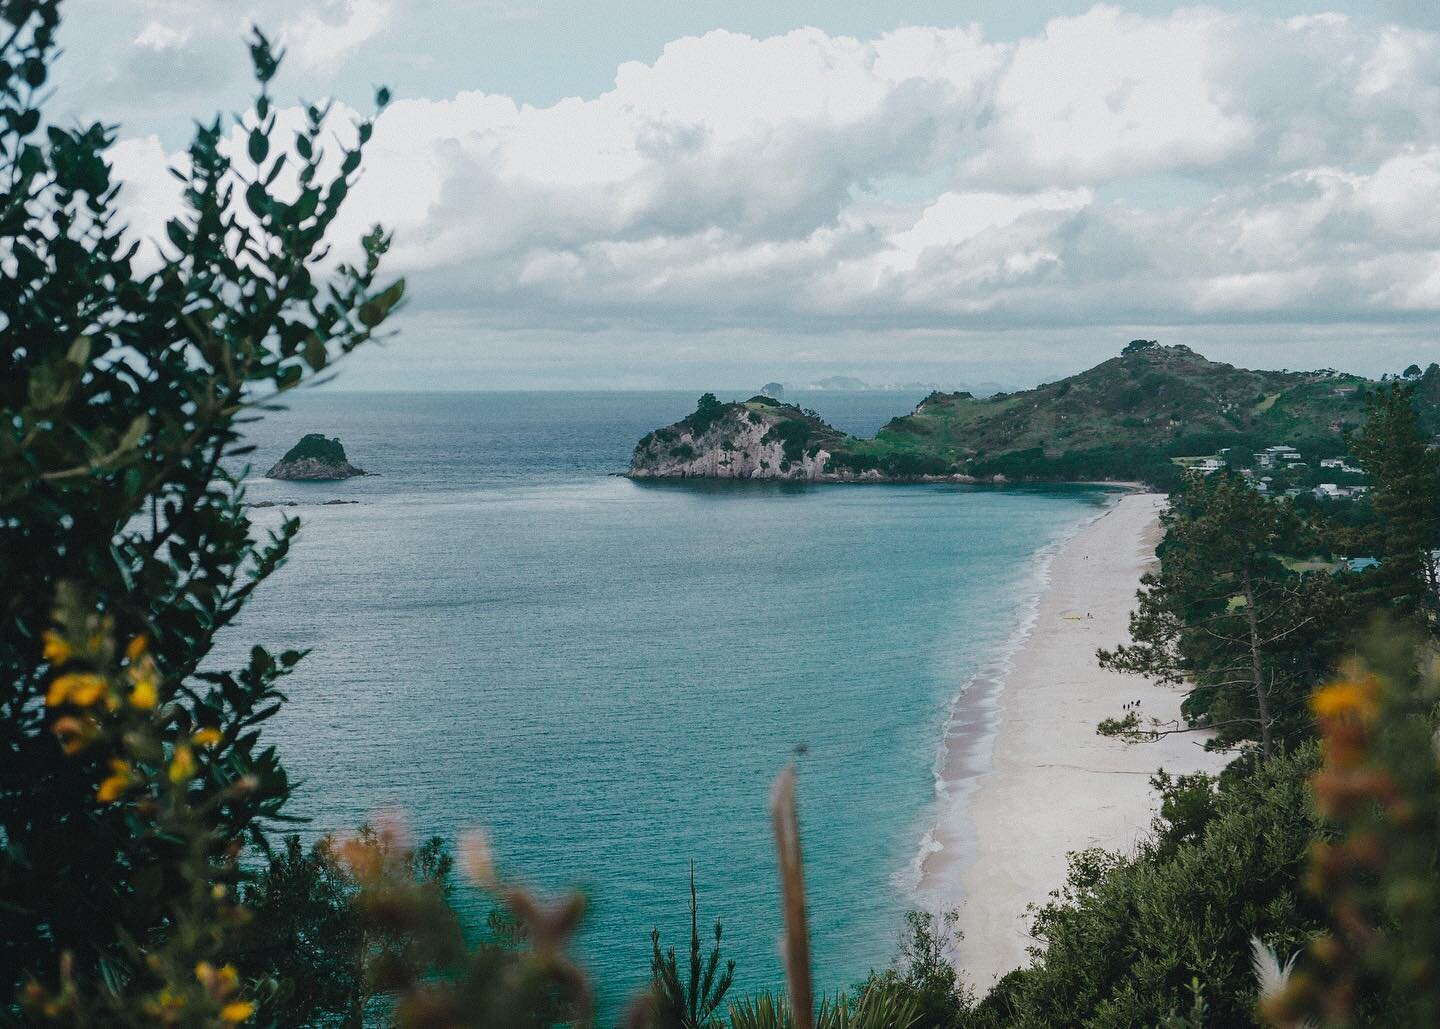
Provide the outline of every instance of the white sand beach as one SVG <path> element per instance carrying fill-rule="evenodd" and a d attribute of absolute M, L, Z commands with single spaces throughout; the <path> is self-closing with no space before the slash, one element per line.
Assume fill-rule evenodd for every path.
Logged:
<path fill-rule="evenodd" d="M 1041 904 L 1065 879 L 1068 852 L 1095 846 L 1128 851 L 1146 831 L 1156 806 L 1147 779 L 1161 766 L 1173 773 L 1220 769 L 1225 759 L 1202 751 L 1199 735 L 1179 734 L 1154 743 L 1130 744 L 1096 735 L 1096 723 L 1140 699 L 1142 717 L 1175 718 L 1181 695 L 1138 678 L 1101 670 L 1094 651 L 1125 641 L 1140 576 L 1152 562 L 1164 497 L 1138 492 L 1122 497 L 1102 516 L 1080 530 L 1054 555 L 1031 629 L 1003 674 L 974 684 L 956 704 L 942 757 L 941 778 L 947 794 L 934 835 L 938 848 L 926 856 L 921 868 L 920 901 L 931 910 L 958 910 L 964 938 L 955 957 L 967 980 L 983 993 L 1000 975 L 1028 963 L 1028 904 Z"/>

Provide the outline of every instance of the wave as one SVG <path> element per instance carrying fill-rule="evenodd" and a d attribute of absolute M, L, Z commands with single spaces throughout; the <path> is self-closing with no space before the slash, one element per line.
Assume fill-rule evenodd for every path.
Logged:
<path fill-rule="evenodd" d="M 941 894 L 953 904 L 955 896 L 948 883 L 927 883 L 927 865 L 934 856 L 947 851 L 946 837 L 951 848 L 973 846 L 973 834 L 963 833 L 969 799 L 985 775 L 992 771 L 993 746 L 998 729 L 1004 688 L 1013 671 L 1015 658 L 1030 639 L 1037 624 L 1041 598 L 1051 584 L 1051 570 L 1056 556 L 1081 532 L 1111 512 L 1123 493 L 1109 497 L 1102 510 L 1069 526 L 1033 553 L 1016 587 L 1023 597 L 1015 626 L 1008 638 L 996 647 L 983 664 L 961 684 L 949 703 L 932 766 L 935 794 L 929 806 L 929 827 L 923 832 L 911 862 L 897 873 L 899 887 L 912 904 L 939 915 Z M 963 851 L 951 865 L 956 871 L 965 864 Z"/>

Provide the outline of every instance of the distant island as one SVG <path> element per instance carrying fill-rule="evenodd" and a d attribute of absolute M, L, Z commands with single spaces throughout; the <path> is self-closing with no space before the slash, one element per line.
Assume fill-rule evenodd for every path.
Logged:
<path fill-rule="evenodd" d="M 723 404 L 707 393 L 693 415 L 641 438 L 628 471 L 632 478 L 789 479 L 811 481 L 1136 481 L 1162 488 L 1174 487 L 1187 468 L 1283 471 L 1289 476 L 1257 476 L 1257 488 L 1274 492 L 1319 488 L 1308 477 L 1344 477 L 1345 433 L 1363 423 L 1366 394 L 1378 384 L 1374 380 L 1329 369 L 1310 371 L 1256 371 L 1212 361 L 1183 345 L 1163 346 L 1152 340 L 1134 340 L 1119 355 L 1076 375 L 1019 392 L 980 398 L 968 392 L 932 392 L 908 415 L 890 420 L 872 439 L 851 437 L 823 421 L 818 414 L 762 394 L 740 403 Z M 1422 423 L 1428 433 L 1440 432 L 1440 365 L 1412 366 L 1403 375 L 1416 383 Z"/>
<path fill-rule="evenodd" d="M 758 392 L 774 399 L 782 399 L 787 388 L 799 392 L 894 392 L 935 391 L 942 389 L 938 384 L 917 381 L 877 384 L 853 376 L 830 375 L 808 383 L 787 386 L 777 381 L 767 382 Z M 1001 391 L 1002 386 L 989 382 L 966 386 L 967 390 L 977 395 L 988 395 Z"/>
<path fill-rule="evenodd" d="M 269 478 L 283 480 L 318 481 L 334 480 L 366 475 L 365 471 L 350 464 L 343 446 L 338 438 L 331 440 L 318 432 L 306 435 L 293 447 L 266 473 Z"/>

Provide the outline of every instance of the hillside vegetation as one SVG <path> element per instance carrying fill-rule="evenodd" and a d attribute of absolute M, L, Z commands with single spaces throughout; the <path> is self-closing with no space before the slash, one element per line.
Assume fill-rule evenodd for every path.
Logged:
<path fill-rule="evenodd" d="M 1344 436 L 1363 422 L 1366 394 L 1377 385 L 1365 377 L 1332 371 L 1256 371 L 1209 360 L 1189 348 L 1135 340 L 1120 355 L 1076 375 L 1021 392 L 978 398 L 968 393 L 932 393 L 911 414 L 891 420 L 872 440 L 845 436 L 806 412 L 776 403 L 764 412 L 772 435 L 821 442 L 830 456 L 819 478 L 912 478 L 938 476 L 1055 480 L 1135 479 L 1169 487 L 1181 473 L 1173 458 L 1212 454 L 1226 447 L 1243 454 L 1285 443 L 1316 459 L 1344 454 Z M 1440 431 L 1440 365 L 1413 369 L 1423 424 L 1430 433 Z M 667 446 L 698 450 L 696 438 L 684 438 L 693 417 L 642 440 L 632 470 L 652 475 L 656 436 L 666 437 Z M 706 426 L 748 414 L 757 405 L 752 401 L 715 413 Z"/>

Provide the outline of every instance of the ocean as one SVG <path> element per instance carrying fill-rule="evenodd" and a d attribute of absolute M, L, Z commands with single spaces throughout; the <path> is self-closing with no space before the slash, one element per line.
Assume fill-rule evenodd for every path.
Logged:
<path fill-rule="evenodd" d="M 1001 659 L 1040 584 L 1041 553 L 1097 513 L 1109 494 L 1096 487 L 853 486 L 739 483 L 635 483 L 620 477 L 637 438 L 692 411 L 694 393 L 342 393 L 326 387 L 299 392 L 247 431 L 257 448 L 246 490 L 251 501 L 295 502 L 304 526 L 290 561 L 259 593 L 214 657 L 237 662 L 252 643 L 312 650 L 286 688 L 291 701 L 265 729 L 299 786 L 290 813 L 308 817 L 302 836 L 352 829 L 381 809 L 402 810 L 418 836 L 485 830 L 504 874 L 551 892 L 574 885 L 590 899 L 578 949 L 609 1011 L 647 980 L 652 926 L 683 955 L 688 944 L 688 878 L 693 861 L 704 927 L 720 918 L 738 992 L 780 986 L 779 903 L 767 808 L 769 782 L 795 757 L 817 981 L 829 990 L 847 987 L 893 958 L 925 834 L 934 821 L 936 751 L 952 701 L 974 675 Z M 270 482 L 262 471 L 307 431 L 340 437 L 352 462 L 376 475 L 334 483 Z M 823 392 L 790 397 L 849 432 L 867 435 L 920 400 L 919 394 Z M 482 925 L 489 900 L 462 882 L 456 899 L 469 925 Z M 254 511 L 260 529 L 279 522 L 278 508 Z"/>

